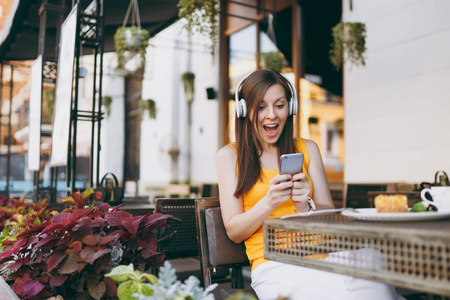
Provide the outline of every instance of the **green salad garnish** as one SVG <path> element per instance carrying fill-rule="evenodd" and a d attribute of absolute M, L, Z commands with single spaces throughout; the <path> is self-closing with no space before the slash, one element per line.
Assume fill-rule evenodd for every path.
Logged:
<path fill-rule="evenodd" d="M 412 206 L 412 207 L 410 211 L 413 212 L 423 212 L 427 211 L 427 206 L 422 202 L 418 202 L 416 203 Z"/>

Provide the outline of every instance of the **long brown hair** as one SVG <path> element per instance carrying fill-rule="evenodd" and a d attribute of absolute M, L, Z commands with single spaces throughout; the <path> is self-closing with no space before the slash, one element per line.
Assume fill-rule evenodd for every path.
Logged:
<path fill-rule="evenodd" d="M 256 182 L 261 175 L 261 167 L 259 158 L 262 153 L 263 149 L 258 137 L 257 127 L 252 124 L 248 116 L 244 118 L 236 118 L 235 125 L 235 129 L 237 152 L 238 178 L 237 187 L 234 196 L 238 197 L 250 189 Z M 239 99 L 245 98 L 248 114 L 253 113 L 252 119 L 257 123 L 259 111 L 256 107 L 259 107 L 268 88 L 275 84 L 280 84 L 285 90 L 287 100 L 293 97 L 286 78 L 277 71 L 270 69 L 262 69 L 254 72 L 245 79 L 241 86 L 239 94 Z M 293 135 L 293 115 L 288 116 L 288 117 L 282 133 L 276 144 L 279 155 L 295 152 L 296 144 Z"/>

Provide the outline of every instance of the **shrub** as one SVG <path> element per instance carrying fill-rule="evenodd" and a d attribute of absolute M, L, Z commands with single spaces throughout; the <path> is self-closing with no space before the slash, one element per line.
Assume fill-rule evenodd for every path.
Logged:
<path fill-rule="evenodd" d="M 161 265 L 164 258 L 164 254 L 157 252 L 157 244 L 156 229 L 162 226 L 167 226 L 166 220 L 171 216 L 160 214 L 149 214 L 142 216 L 133 216 L 127 212 L 118 210 L 119 206 L 111 210 L 109 204 L 105 203 L 95 206 L 85 207 L 93 192 L 90 188 L 83 194 L 77 192 L 60 201 L 71 206 L 43 222 L 37 222 L 45 214 L 41 211 L 29 217 L 27 222 L 22 225 L 15 240 L 5 240 L 3 244 L 8 247 L 0 256 L 0 263 L 7 264 L 10 270 L 8 274 L 14 281 L 12 288 L 21 297 L 28 299 L 44 299 L 53 295 L 60 295 L 66 299 L 112 299 L 116 298 L 117 289 L 114 281 L 103 276 L 119 264 L 132 264 L 141 270 L 148 270 L 152 267 Z"/>

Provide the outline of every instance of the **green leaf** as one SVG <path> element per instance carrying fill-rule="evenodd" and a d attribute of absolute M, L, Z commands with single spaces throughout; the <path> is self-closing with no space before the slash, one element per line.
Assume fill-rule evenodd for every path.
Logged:
<path fill-rule="evenodd" d="M 410 211 L 413 212 L 425 212 L 427 210 L 427 206 L 422 202 L 418 202 L 416 203 L 412 206 L 412 207 Z"/>
<path fill-rule="evenodd" d="M 183 294 L 179 294 L 178 296 L 177 294 L 174 298 L 174 300 L 195 300 L 189 295 Z"/>
<path fill-rule="evenodd" d="M 129 295 L 129 289 L 130 285 L 134 282 L 130 281 L 126 281 L 119 284 L 117 291 L 117 295 L 119 299 L 120 300 L 124 300 L 135 299 L 133 296 L 133 299 L 130 293 Z"/>
<path fill-rule="evenodd" d="M 138 293 L 147 296 L 152 296 L 153 294 L 153 290 L 146 284 L 141 282 L 141 283 L 134 281 L 129 280 L 131 281 L 127 281 L 120 284 L 117 290 L 117 293 L 119 300 L 133 300 L 138 299 L 132 295 L 135 293 Z"/>
<path fill-rule="evenodd" d="M 84 198 L 88 197 L 95 192 L 94 191 L 92 188 L 88 188 L 83 192 L 82 197 Z"/>
<path fill-rule="evenodd" d="M 152 288 L 145 283 L 139 282 L 134 282 L 130 285 L 129 290 L 131 294 L 138 293 L 147 296 L 151 296 L 153 295 L 153 291 Z"/>
<path fill-rule="evenodd" d="M 152 284 L 156 284 L 158 283 L 158 279 L 155 275 L 151 274 L 144 273 L 143 275 L 142 273 L 142 277 L 146 279 L 147 279 L 148 282 Z"/>
<path fill-rule="evenodd" d="M 118 282 L 122 282 L 128 280 L 136 280 L 138 279 L 134 272 L 134 268 L 132 263 L 127 266 L 123 265 L 120 265 L 112 269 L 110 273 L 105 274 L 105 277 L 109 277 L 114 280 Z"/>

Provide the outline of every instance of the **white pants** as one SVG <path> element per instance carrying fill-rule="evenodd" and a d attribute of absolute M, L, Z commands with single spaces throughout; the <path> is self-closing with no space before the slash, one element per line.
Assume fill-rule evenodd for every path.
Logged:
<path fill-rule="evenodd" d="M 288 297 L 291 300 L 298 300 L 302 299 L 313 300 L 399 300 L 404 298 L 395 293 L 395 288 L 389 285 L 382 283 L 326 271 L 271 261 L 260 265 L 251 274 L 252 282 L 252 286 L 260 300 L 273 300 L 280 296 Z M 325 261 L 331 261 L 336 258 L 331 255 Z M 353 252 L 347 252 L 346 255 Z"/>

